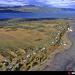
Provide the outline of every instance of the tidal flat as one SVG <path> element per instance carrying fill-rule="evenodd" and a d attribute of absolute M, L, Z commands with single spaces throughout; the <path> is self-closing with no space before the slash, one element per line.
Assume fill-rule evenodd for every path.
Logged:
<path fill-rule="evenodd" d="M 0 20 L 0 70 L 3 71 L 25 71 L 34 70 L 34 68 L 36 68 L 35 70 L 37 70 L 42 68 L 41 66 L 45 67 L 44 66 L 44 65 L 47 61 L 49 59 L 50 61 L 52 57 L 58 52 L 65 50 L 65 49 L 70 47 L 71 46 L 71 42 L 69 40 L 67 36 L 67 32 L 69 28 L 69 21 L 64 19 L 47 20 L 43 19 L 45 20 L 34 20 L 36 21 L 32 20 L 27 21 L 24 19 L 9 19 L 7 20 Z"/>

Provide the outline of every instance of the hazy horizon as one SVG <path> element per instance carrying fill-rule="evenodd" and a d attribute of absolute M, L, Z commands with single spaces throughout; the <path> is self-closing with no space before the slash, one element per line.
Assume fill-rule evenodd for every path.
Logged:
<path fill-rule="evenodd" d="M 47 6 L 61 8 L 74 8 L 75 6 L 75 1 L 73 0 L 0 0 L 0 6 L 18 6 L 31 5 L 43 6 Z"/>

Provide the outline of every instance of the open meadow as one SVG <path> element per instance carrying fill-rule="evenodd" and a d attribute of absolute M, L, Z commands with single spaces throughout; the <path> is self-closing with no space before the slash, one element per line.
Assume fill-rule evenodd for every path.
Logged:
<path fill-rule="evenodd" d="M 32 21 L 26 21 L 22 19 L 8 19 L 10 20 L 6 20 L 0 21 L 0 70 L 5 71 L 10 71 L 19 70 L 23 71 L 28 70 L 32 68 L 37 65 L 39 65 L 44 61 L 46 60 L 49 55 L 57 49 L 60 45 L 62 48 L 65 43 L 65 41 L 63 37 L 64 35 L 67 31 L 69 27 L 69 25 L 67 21 L 61 19 L 55 20 L 48 20 Z"/>

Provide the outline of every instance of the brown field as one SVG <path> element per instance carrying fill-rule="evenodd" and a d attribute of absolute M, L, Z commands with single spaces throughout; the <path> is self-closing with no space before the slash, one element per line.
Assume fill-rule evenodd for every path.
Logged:
<path fill-rule="evenodd" d="M 19 67 L 19 70 L 27 70 L 30 68 L 30 64 L 33 65 L 32 63 L 37 60 L 35 59 L 38 58 L 39 58 L 40 61 L 37 61 L 40 63 L 44 61 L 46 58 L 47 60 L 47 56 L 56 49 L 61 45 L 61 42 L 63 46 L 63 43 L 62 36 L 64 36 L 64 35 L 67 30 L 69 26 L 67 22 L 63 20 L 48 20 L 43 21 L 33 21 L 29 22 L 15 23 L 14 22 L 12 23 L 17 25 L 15 26 L 8 26 L 1 28 L 0 29 L 0 62 L 6 60 L 4 59 L 9 60 L 10 64 L 14 67 L 10 70 L 15 70 L 15 68 L 16 64 L 20 65 L 18 64 L 22 63 L 22 65 L 21 69 Z M 3 65 L 3 66 L 0 70 L 9 70 L 6 68 L 10 66 L 7 66 Z M 43 48 L 45 51 L 38 53 L 35 55 L 34 54 L 33 56 L 34 52 L 38 51 L 41 51 Z M 31 59 L 30 57 L 28 58 L 25 57 L 29 54 L 31 55 Z M 23 63 L 23 59 L 26 60 L 26 63 Z M 15 66 L 13 66 L 13 62 L 15 62 Z M 17 63 L 16 62 L 19 60 L 19 62 Z M 62 42 L 60 41 L 61 39 L 62 41 Z"/>

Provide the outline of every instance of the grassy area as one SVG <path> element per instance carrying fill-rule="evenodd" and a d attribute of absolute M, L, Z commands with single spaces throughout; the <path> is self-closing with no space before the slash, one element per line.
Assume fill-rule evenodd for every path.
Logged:
<path fill-rule="evenodd" d="M 24 20 L 20 22 L 20 20 L 19 22 L 18 19 L 14 20 L 0 21 L 0 26 L 1 26 L 0 29 L 0 55 L 1 53 L 0 57 L 4 58 L 3 57 L 7 60 L 8 58 L 10 62 L 8 62 L 12 65 L 12 69 L 9 70 L 15 70 L 16 66 L 16 64 L 19 64 L 17 65 L 21 64 L 22 66 L 22 67 L 18 69 L 20 70 L 24 70 L 22 69 L 27 70 L 32 66 L 33 68 L 32 64 L 33 65 L 37 64 L 35 63 L 39 64 L 45 60 L 46 58 L 47 60 L 47 56 L 48 54 L 51 55 L 49 54 L 61 45 L 61 43 L 60 45 L 61 39 L 63 42 L 62 38 L 61 38 L 65 33 L 67 30 L 69 26 L 67 21 L 63 20 L 50 20 L 34 21 L 24 21 Z M 4 70 L 5 67 L 5 71 L 6 70 L 8 70 L 9 66 L 7 67 L 8 66 L 2 65 L 5 66 L 3 69 L 3 67 L 0 69 Z M 26 63 L 23 63 L 23 60 L 26 60 Z M 15 62 L 15 66 L 13 66 L 13 62 Z M 36 59 L 38 58 L 38 63 Z M 1 24 L 2 21 L 2 24 L 5 24 L 3 25 L 1 25 Z M 13 59 L 12 57 L 14 57 L 14 61 Z M 5 51 L 5 53 L 2 52 Z M 16 63 L 18 61 L 20 62 Z M 39 53 L 40 50 L 40 55 Z M 16 57 L 13 56 L 15 55 Z M 16 61 L 15 60 L 16 58 Z"/>

